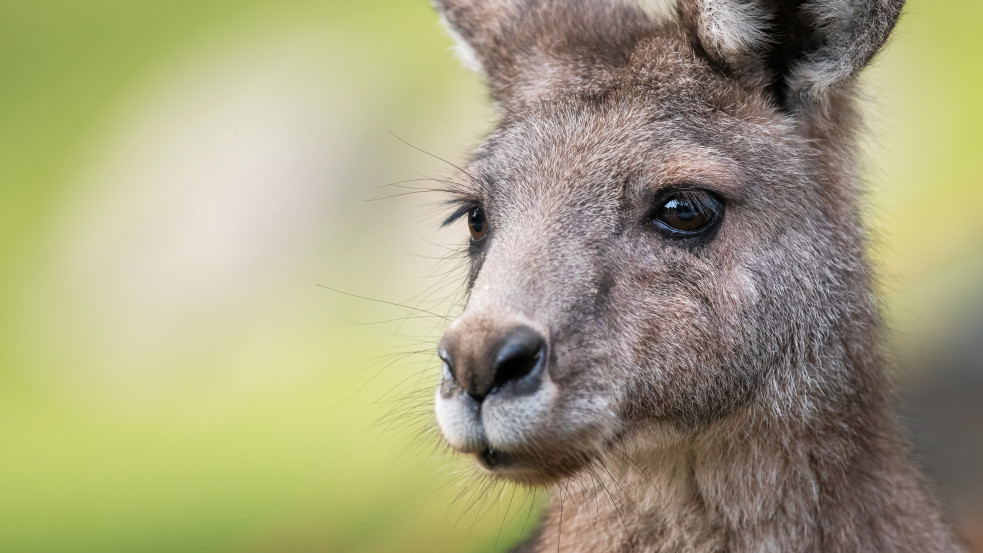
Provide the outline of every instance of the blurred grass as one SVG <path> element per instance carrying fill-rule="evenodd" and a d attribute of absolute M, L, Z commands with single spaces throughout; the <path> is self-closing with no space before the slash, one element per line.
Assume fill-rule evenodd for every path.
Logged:
<path fill-rule="evenodd" d="M 870 214 L 877 236 L 877 259 L 883 281 L 889 319 L 901 334 L 920 335 L 922 340 L 934 340 L 965 322 L 966 317 L 979 316 L 983 285 L 983 220 L 975 212 L 983 194 L 983 103 L 976 92 L 983 84 L 983 45 L 973 39 L 972 22 L 983 15 L 983 5 L 974 2 L 952 1 L 939 4 L 918 0 L 910 1 L 888 47 L 865 77 L 868 96 L 868 177 L 873 189 Z M 918 343 L 905 338 L 901 343 L 918 348 Z"/>
<path fill-rule="evenodd" d="M 170 66 L 240 46 L 250 53 L 278 47 L 297 28 L 300 35 L 322 33 L 337 59 L 324 59 L 324 78 L 341 80 L 340 103 L 360 96 L 363 104 L 334 106 L 328 116 L 343 123 L 345 111 L 362 112 L 362 119 L 339 130 L 366 142 L 356 163 L 373 167 L 357 180 L 334 182 L 328 173 L 324 185 L 342 189 L 337 203 L 355 205 L 377 185 L 394 179 L 390 160 L 409 157 L 395 152 L 385 130 L 435 128 L 435 87 L 445 86 L 458 70 L 444 59 L 446 43 L 426 5 L 323 2 L 113 2 L 5 3 L 0 10 L 0 176 L 4 197 L 0 210 L 2 356 L 0 402 L 0 551 L 390 551 L 431 551 L 452 540 L 465 543 L 472 519 L 451 514 L 445 507 L 459 491 L 453 485 L 442 491 L 434 474 L 448 463 L 428 458 L 429 446 L 400 456 L 407 437 L 386 435 L 376 422 L 395 408 L 387 403 L 407 388 L 385 395 L 408 374 L 405 365 L 386 372 L 363 390 L 372 357 L 403 345 L 386 327 L 350 328 L 345 319 L 380 320 L 402 316 L 403 310 L 380 310 L 315 287 L 315 282 L 343 283 L 363 292 L 402 288 L 377 274 L 401 274 L 387 257 L 406 243 L 399 240 L 356 265 L 355 252 L 387 241 L 380 223 L 418 219 L 403 206 L 355 207 L 358 216 L 382 212 L 349 235 L 323 238 L 304 267 L 288 267 L 287 288 L 235 309 L 248 323 L 216 318 L 211 328 L 187 321 L 186 334 L 174 333 L 174 342 L 148 348 L 161 357 L 139 357 L 147 348 L 125 343 L 128 327 L 144 324 L 128 318 L 161 316 L 153 310 L 131 313 L 89 282 L 66 282 L 60 242 L 73 240 L 72 213 L 119 191 L 75 175 L 91 171 L 128 118 L 138 117 L 146 90 L 168 85 Z M 498 533 L 500 519 L 489 518 L 474 528 L 474 536 Z M 415 113 L 408 108 L 425 100 L 430 107 Z M 325 45 L 314 43 L 310 55 L 323 55 Z M 115 343 L 129 355 L 107 351 Z M 422 534 L 420 528 L 446 528 Z"/>
<path fill-rule="evenodd" d="M 461 464 L 430 453 L 432 440 L 408 446 L 429 411 L 432 357 L 439 322 L 409 319 L 402 323 L 361 326 L 346 322 L 376 322 L 406 316 L 407 311 L 330 292 L 317 283 L 375 297 L 446 311 L 452 308 L 455 274 L 429 292 L 435 265 L 417 256 L 443 256 L 449 238 L 428 229 L 426 200 L 358 201 L 381 195 L 377 185 L 445 170 L 437 161 L 400 144 L 387 130 L 452 160 L 460 159 L 490 119 L 480 84 L 454 62 L 427 2 L 241 1 L 55 0 L 40 2 L 0 2 L 0 372 L 0 552 L 159 551 L 490 551 L 521 533 L 527 511 L 513 506 L 502 524 L 510 492 L 465 511 L 471 497 L 447 508 L 462 489 Z M 983 106 L 976 93 L 983 84 L 983 51 L 973 32 L 983 7 L 969 0 L 938 4 L 913 0 L 891 46 L 870 74 L 872 211 L 890 318 L 910 349 L 978 310 L 983 266 L 983 220 L 973 213 L 983 196 Z M 180 234 L 186 213 L 155 197 L 154 172 L 196 157 L 180 152 L 144 168 L 156 148 L 187 142 L 208 149 L 180 130 L 241 99 L 246 110 L 295 99 L 300 121 L 310 114 L 313 144 L 325 150 L 324 166 L 300 188 L 297 206 L 315 203 L 310 221 L 298 225 L 289 211 L 246 222 L 284 235 L 283 242 L 256 246 L 260 256 L 221 265 L 221 248 L 203 250 L 216 264 L 216 288 L 201 288 L 163 264 L 139 273 L 137 260 Z M 280 96 L 261 87 L 277 71 L 301 84 Z M 255 131 L 263 139 L 277 132 L 261 117 L 257 127 L 228 128 L 229 142 Z M 211 218 L 247 213 L 243 199 L 233 194 Z M 225 81 L 215 94 L 229 94 L 228 101 L 180 102 Z M 175 137 L 156 137 L 156 121 L 173 121 Z M 175 174 L 216 180 L 206 167 Z M 386 368 L 394 353 L 424 351 Z M 275 71 L 248 74 L 253 64 Z"/>

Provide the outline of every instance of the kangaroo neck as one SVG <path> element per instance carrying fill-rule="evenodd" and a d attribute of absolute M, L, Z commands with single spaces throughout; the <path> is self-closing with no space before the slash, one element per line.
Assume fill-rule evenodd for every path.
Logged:
<path fill-rule="evenodd" d="M 789 413 L 785 419 L 776 419 L 774 405 L 754 403 L 690 436 L 648 424 L 648 433 L 630 441 L 585 472 L 557 486 L 536 551 L 597 552 L 712 552 L 943 551 L 954 546 L 936 515 L 924 515 L 934 511 L 918 477 L 904 459 L 904 447 L 886 413 L 880 400 L 850 410 L 814 411 L 811 419 Z"/>

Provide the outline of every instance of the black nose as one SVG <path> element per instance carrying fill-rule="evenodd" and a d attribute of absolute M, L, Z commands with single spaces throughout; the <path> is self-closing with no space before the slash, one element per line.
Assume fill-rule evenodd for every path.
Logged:
<path fill-rule="evenodd" d="M 498 339 L 490 338 L 486 335 L 470 335 L 466 333 L 450 333 L 444 337 L 439 349 L 439 354 L 456 383 L 477 401 L 482 401 L 489 395 L 505 390 L 519 395 L 531 393 L 538 388 L 542 369 L 545 365 L 547 353 L 547 341 L 541 334 L 529 327 L 522 325 L 511 329 Z"/>

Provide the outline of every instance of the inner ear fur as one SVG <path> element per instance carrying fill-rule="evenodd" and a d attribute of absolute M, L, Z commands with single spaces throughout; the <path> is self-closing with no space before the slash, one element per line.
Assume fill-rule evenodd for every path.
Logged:
<path fill-rule="evenodd" d="M 866 66 L 885 43 L 900 14 L 905 0 L 680 0 L 680 19 L 691 32 L 694 40 L 710 59 L 734 76 L 767 89 L 781 108 L 791 114 L 823 106 L 830 92 L 851 81 Z"/>
<path fill-rule="evenodd" d="M 501 105 L 522 104 L 586 68 L 601 66 L 615 66 L 627 63 L 636 42 L 654 27 L 643 11 L 634 5 L 612 0 L 433 0 L 434 5 L 457 44 L 458 53 L 465 65 L 483 75 L 489 86 L 494 100 Z"/>

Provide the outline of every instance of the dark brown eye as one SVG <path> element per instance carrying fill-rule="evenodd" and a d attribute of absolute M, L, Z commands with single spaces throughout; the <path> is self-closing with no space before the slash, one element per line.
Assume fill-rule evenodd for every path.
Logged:
<path fill-rule="evenodd" d="M 662 196 L 657 202 L 657 206 L 652 218 L 657 225 L 674 237 L 688 237 L 698 235 L 712 228 L 719 219 L 723 212 L 723 203 L 712 193 L 702 190 L 687 190 L 674 192 Z"/>
<path fill-rule="evenodd" d="M 480 207 L 475 207 L 468 212 L 468 227 L 473 241 L 480 241 L 487 234 L 487 224 L 484 212 Z"/>

